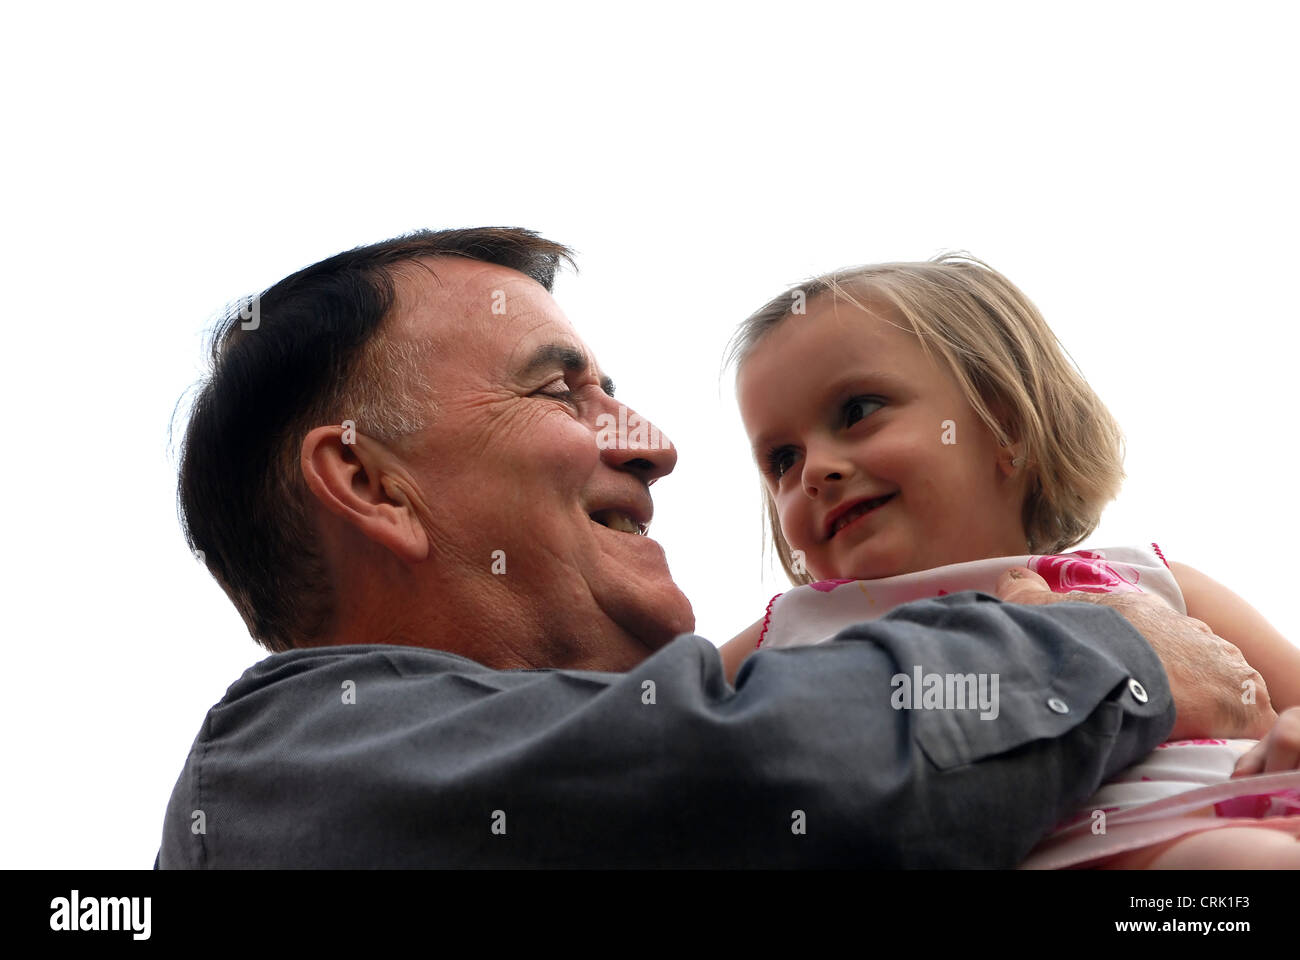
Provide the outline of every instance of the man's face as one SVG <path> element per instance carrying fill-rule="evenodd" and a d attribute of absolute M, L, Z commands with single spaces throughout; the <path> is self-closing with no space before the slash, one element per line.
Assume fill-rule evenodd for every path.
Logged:
<path fill-rule="evenodd" d="M 441 576 L 458 578 L 473 591 L 476 609 L 492 611 L 478 626 L 486 636 L 456 638 L 458 649 L 489 665 L 624 670 L 676 636 L 695 629 L 692 608 L 672 579 L 659 543 L 627 528 L 648 525 L 653 508 L 648 485 L 673 470 L 677 455 L 665 439 L 653 447 L 643 441 L 659 434 L 626 428 L 622 444 L 616 428 L 621 406 L 605 388 L 613 389 L 551 296 L 538 284 L 514 270 L 455 257 L 405 264 L 397 273 L 398 299 L 390 328 L 392 337 L 434 342 L 426 370 L 432 386 L 427 428 L 409 442 L 407 461 L 429 515 L 420 517 L 431 539 L 431 558 Z M 636 425 L 637 415 L 625 409 L 625 421 Z"/>

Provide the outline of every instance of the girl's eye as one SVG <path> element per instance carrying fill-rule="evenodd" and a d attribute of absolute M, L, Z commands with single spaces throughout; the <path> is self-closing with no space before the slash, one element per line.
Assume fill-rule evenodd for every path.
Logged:
<path fill-rule="evenodd" d="M 787 470 L 793 466 L 794 452 L 790 447 L 781 447 L 769 451 L 766 456 L 766 462 L 768 471 L 775 479 L 779 480 Z"/>
<path fill-rule="evenodd" d="M 867 416 L 871 408 L 883 406 L 882 402 L 876 397 L 854 397 L 845 404 L 844 411 L 846 419 L 846 426 L 852 426 L 857 422 Z"/>

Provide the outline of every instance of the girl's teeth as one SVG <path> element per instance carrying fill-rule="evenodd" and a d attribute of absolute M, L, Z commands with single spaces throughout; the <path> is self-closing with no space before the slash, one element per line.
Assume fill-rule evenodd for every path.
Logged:
<path fill-rule="evenodd" d="M 858 517 L 884 503 L 889 498 L 886 496 L 866 502 L 852 509 L 837 520 L 835 527 L 836 533 Z"/>

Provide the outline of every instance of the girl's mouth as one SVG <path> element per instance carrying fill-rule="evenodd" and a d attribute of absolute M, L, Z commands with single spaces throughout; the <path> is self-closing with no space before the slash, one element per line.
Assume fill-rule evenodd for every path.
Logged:
<path fill-rule="evenodd" d="M 887 495 L 859 502 L 841 513 L 832 517 L 829 524 L 827 539 L 833 538 L 839 531 L 882 506 L 896 496 L 896 492 Z"/>

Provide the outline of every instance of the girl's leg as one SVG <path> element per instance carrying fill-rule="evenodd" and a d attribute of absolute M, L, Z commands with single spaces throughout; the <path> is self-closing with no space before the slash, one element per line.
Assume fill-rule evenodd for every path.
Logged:
<path fill-rule="evenodd" d="M 1282 830 L 1261 827 L 1228 827 L 1206 830 L 1178 837 L 1160 844 L 1120 854 L 1098 865 L 1101 869 L 1300 869 L 1300 838 Z"/>

